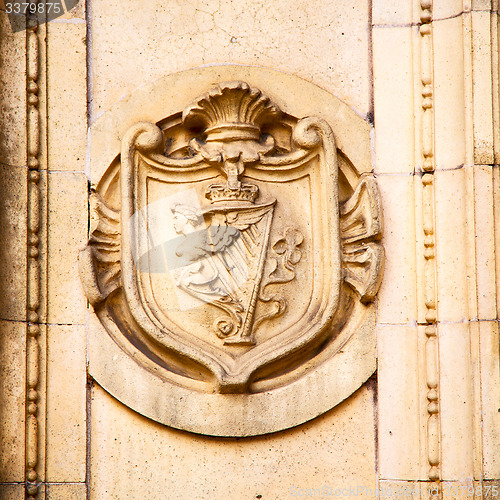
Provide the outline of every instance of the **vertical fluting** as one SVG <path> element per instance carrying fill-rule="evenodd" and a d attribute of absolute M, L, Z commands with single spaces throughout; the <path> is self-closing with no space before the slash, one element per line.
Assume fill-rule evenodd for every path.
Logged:
<path fill-rule="evenodd" d="M 40 237 L 40 191 L 39 187 L 40 175 L 40 123 L 39 100 L 39 44 L 38 21 L 27 18 L 27 43 L 26 47 L 27 89 L 27 151 L 28 173 L 27 225 L 28 229 L 27 250 L 27 332 L 26 385 L 27 402 L 26 409 L 26 496 L 30 499 L 38 498 L 38 477 L 37 468 L 39 452 L 38 415 L 38 393 L 40 365 L 40 347 L 39 343 L 40 327 L 40 320 L 39 311 L 41 298 L 39 249 Z"/>
<path fill-rule="evenodd" d="M 422 167 L 422 202 L 424 242 L 424 279 L 425 325 L 426 343 L 425 354 L 427 397 L 427 458 L 429 465 L 428 477 L 430 481 L 429 498 L 434 499 L 440 498 L 440 436 L 439 413 L 439 374 L 438 341 L 436 325 L 437 316 L 436 312 L 435 251 L 434 212 L 434 174 L 435 170 L 434 147 L 434 132 L 433 128 L 434 116 L 433 106 L 432 39 L 432 0 L 421 0 L 420 7 L 420 24 L 419 28 L 421 55 L 420 59 L 421 99 L 422 116 L 421 125 L 421 152 L 423 160 Z"/>

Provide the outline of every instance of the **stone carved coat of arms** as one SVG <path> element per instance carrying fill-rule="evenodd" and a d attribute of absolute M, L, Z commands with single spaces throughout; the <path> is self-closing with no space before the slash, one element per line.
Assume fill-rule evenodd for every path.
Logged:
<path fill-rule="evenodd" d="M 88 244 L 79 257 L 82 280 L 89 299 L 107 332 L 125 351 L 133 345 L 135 360 L 170 384 L 192 392 L 237 397 L 279 389 L 299 377 L 334 352 L 328 347 L 337 340 L 356 309 L 372 301 L 380 284 L 383 255 L 380 243 L 382 228 L 377 189 L 373 177 L 361 176 L 352 192 L 340 194 L 339 159 L 334 134 L 329 123 L 313 116 L 300 119 L 284 113 L 261 91 L 240 80 L 218 84 L 181 111 L 159 123 L 138 122 L 123 136 L 119 166 L 101 181 L 92 196 L 91 232 Z"/>

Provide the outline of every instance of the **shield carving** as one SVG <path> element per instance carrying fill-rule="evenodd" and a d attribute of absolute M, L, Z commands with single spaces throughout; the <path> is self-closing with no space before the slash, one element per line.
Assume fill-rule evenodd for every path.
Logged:
<path fill-rule="evenodd" d="M 157 123 L 140 122 L 130 128 L 123 137 L 119 161 L 93 195 L 93 226 L 88 246 L 80 255 L 82 280 L 90 301 L 111 337 L 141 365 L 170 384 L 199 393 L 239 397 L 276 390 L 293 382 L 340 350 L 348 339 L 344 331 L 355 311 L 372 300 L 380 283 L 382 255 L 380 210 L 374 180 L 366 175 L 351 191 L 339 166 L 348 162 L 340 156 L 330 124 L 314 116 L 300 119 L 285 113 L 260 90 L 242 81 L 230 81 L 218 84 L 179 112 Z"/>

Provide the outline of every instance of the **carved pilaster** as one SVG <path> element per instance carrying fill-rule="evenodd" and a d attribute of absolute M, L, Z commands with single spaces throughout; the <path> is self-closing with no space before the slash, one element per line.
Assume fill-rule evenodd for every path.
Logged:
<path fill-rule="evenodd" d="M 440 435 L 439 412 L 439 378 L 438 343 L 436 324 L 437 317 L 436 310 L 436 277 L 434 215 L 434 173 L 435 169 L 433 124 L 434 120 L 433 103 L 432 46 L 432 0 L 420 0 L 420 19 L 421 23 L 419 28 L 421 55 L 421 64 L 420 68 L 422 121 L 421 122 L 421 153 L 423 158 L 422 171 L 422 200 L 424 243 L 424 273 L 425 329 L 426 339 L 425 358 L 427 393 L 428 404 L 427 409 L 427 459 L 430 466 L 428 476 L 431 482 L 429 489 L 429 498 L 436 499 L 441 497 L 439 484 L 440 476 Z"/>
<path fill-rule="evenodd" d="M 39 186 L 40 176 L 40 122 L 39 99 L 39 73 L 40 69 L 39 52 L 39 28 L 36 20 L 28 20 L 26 56 L 27 62 L 27 121 L 28 199 L 27 213 L 28 221 L 28 233 L 27 250 L 28 254 L 27 283 L 27 331 L 26 388 L 27 400 L 26 431 L 26 470 L 25 474 L 27 498 L 33 499 L 38 497 L 38 478 L 37 467 L 39 460 L 38 403 L 39 399 L 40 349 L 39 339 L 40 331 L 41 280 L 40 275 L 41 266 L 39 258 L 40 230 L 40 209 L 41 195 Z"/>

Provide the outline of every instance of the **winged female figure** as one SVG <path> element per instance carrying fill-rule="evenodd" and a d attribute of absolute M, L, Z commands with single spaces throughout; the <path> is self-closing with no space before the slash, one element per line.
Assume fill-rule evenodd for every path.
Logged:
<path fill-rule="evenodd" d="M 199 298 L 210 301 L 215 297 L 231 296 L 249 280 L 249 273 L 258 245 L 259 230 L 255 227 L 271 209 L 273 205 L 255 206 L 236 209 L 218 208 L 211 207 L 203 213 L 197 209 L 187 205 L 175 204 L 171 207 L 175 232 L 185 237 L 175 249 L 180 271 L 176 277 L 177 286 Z"/>

